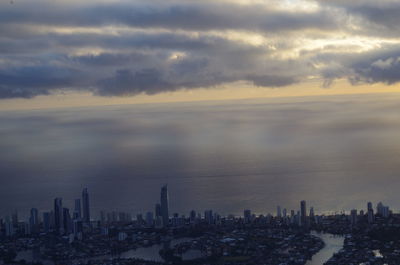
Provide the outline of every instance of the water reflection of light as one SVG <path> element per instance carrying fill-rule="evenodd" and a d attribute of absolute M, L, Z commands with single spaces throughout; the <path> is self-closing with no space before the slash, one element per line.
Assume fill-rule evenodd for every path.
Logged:
<path fill-rule="evenodd" d="M 375 257 L 379 258 L 383 258 L 383 256 L 380 251 L 381 250 L 373 250 L 373 253 Z"/>

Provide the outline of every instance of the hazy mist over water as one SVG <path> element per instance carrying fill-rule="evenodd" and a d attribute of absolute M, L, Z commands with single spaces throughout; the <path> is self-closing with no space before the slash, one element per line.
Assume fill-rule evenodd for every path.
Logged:
<path fill-rule="evenodd" d="M 159 189 L 164 183 L 169 183 L 171 212 L 186 214 L 192 209 L 203 211 L 210 208 L 222 214 L 241 214 L 246 207 L 257 213 L 274 213 L 277 205 L 290 209 L 299 209 L 299 201 L 304 199 L 318 211 L 335 211 L 365 208 L 368 200 L 375 202 L 382 201 L 397 210 L 400 206 L 400 95 L 355 95 L 219 102 L 113 106 L 69 109 L 5 112 L 0 112 L 0 215 L 8 214 L 16 208 L 22 214 L 33 207 L 45 210 L 52 208 L 54 197 L 61 196 L 67 206 L 72 207 L 74 198 L 79 198 L 83 187 L 88 187 L 95 217 L 101 209 L 128 211 L 134 214 L 154 209 L 154 205 L 159 199 Z"/>

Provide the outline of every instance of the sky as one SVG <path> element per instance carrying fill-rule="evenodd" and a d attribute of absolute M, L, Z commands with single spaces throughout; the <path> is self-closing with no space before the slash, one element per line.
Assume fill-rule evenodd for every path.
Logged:
<path fill-rule="evenodd" d="M 396 0 L 373 1 L 369 0 L 241 0 L 198 1 L 190 0 L 96 0 L 86 1 L 64 0 L 5 0 L 0 2 L 0 110 L 137 103 L 233 99 L 245 98 L 391 92 L 398 91 L 400 76 L 400 34 L 398 26 L 400 22 L 400 2 Z"/>

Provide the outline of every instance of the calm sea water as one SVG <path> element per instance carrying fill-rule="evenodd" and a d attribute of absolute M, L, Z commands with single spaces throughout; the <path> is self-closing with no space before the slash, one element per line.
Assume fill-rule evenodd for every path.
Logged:
<path fill-rule="evenodd" d="M 400 98 L 396 95 L 357 95 L 263 100 L 248 100 L 223 102 L 158 104 L 48 110 L 0 112 L 0 215 L 8 214 L 16 209 L 23 215 L 33 206 L 43 211 L 52 207 L 54 196 L 63 197 L 65 205 L 73 207 L 73 199 L 78 198 L 83 187 L 89 188 L 94 215 L 101 210 L 124 210 L 135 214 L 152 210 L 158 200 L 161 185 L 169 183 L 171 212 L 187 213 L 192 209 L 203 211 L 210 208 L 222 214 L 241 214 L 247 207 L 257 213 L 274 212 L 278 204 L 289 209 L 299 209 L 299 201 L 304 199 L 318 211 L 338 211 L 364 207 L 368 201 L 382 201 L 397 210 L 400 206 Z"/>

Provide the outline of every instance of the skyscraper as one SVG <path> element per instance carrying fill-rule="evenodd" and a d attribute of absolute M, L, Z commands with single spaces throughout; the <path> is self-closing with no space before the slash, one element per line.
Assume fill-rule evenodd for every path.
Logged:
<path fill-rule="evenodd" d="M 146 225 L 150 227 L 152 227 L 154 224 L 154 216 L 153 212 L 147 212 L 146 215 Z"/>
<path fill-rule="evenodd" d="M 161 206 L 158 202 L 155 207 L 155 215 L 156 217 L 161 216 L 162 216 L 161 211 Z"/>
<path fill-rule="evenodd" d="M 163 226 L 166 227 L 169 225 L 169 201 L 168 190 L 168 186 L 166 185 L 164 185 L 161 190 L 161 201 L 160 199 L 161 205 L 161 213 L 163 222 Z"/>
<path fill-rule="evenodd" d="M 18 212 L 16 211 L 12 214 L 11 218 L 13 227 L 16 228 L 18 227 L 19 220 L 18 217 Z"/>
<path fill-rule="evenodd" d="M 75 217 L 75 215 L 79 218 L 83 217 L 82 216 L 81 205 L 81 200 L 79 199 L 75 199 L 74 215 Z"/>
<path fill-rule="evenodd" d="M 357 211 L 358 210 L 354 209 L 352 211 L 351 209 L 350 220 L 352 225 L 354 226 L 356 225 L 358 220 Z"/>
<path fill-rule="evenodd" d="M 43 215 L 43 227 L 45 232 L 49 232 L 51 228 L 51 214 L 48 212 L 44 212 Z"/>
<path fill-rule="evenodd" d="M 86 224 L 90 224 L 90 211 L 89 196 L 87 188 L 84 188 L 82 192 L 82 197 L 83 215 L 83 222 Z"/>
<path fill-rule="evenodd" d="M 371 202 L 368 202 L 367 205 L 367 211 L 372 210 L 373 210 L 373 206 Z"/>
<path fill-rule="evenodd" d="M 389 217 L 389 207 L 382 204 L 384 203 L 380 202 L 379 202 L 377 206 L 377 211 L 375 212 L 381 216 L 381 217 L 385 218 Z"/>
<path fill-rule="evenodd" d="M 5 235 L 8 237 L 13 236 L 15 233 L 14 226 L 12 220 L 11 222 L 9 217 L 7 217 L 5 223 Z"/>
<path fill-rule="evenodd" d="M 368 222 L 369 224 L 373 224 L 374 222 L 374 214 L 373 209 L 369 209 L 368 212 Z"/>
<path fill-rule="evenodd" d="M 54 203 L 54 215 L 55 229 L 58 233 L 63 234 L 64 232 L 63 215 L 62 198 L 55 198 Z"/>
<path fill-rule="evenodd" d="M 213 216 L 213 211 L 211 210 L 207 210 L 204 212 L 204 216 L 205 220 L 208 224 L 212 224 L 214 223 Z"/>
<path fill-rule="evenodd" d="M 81 233 L 83 231 L 82 224 L 82 220 L 76 219 L 78 220 L 74 220 L 73 223 L 73 232 L 75 236 L 78 236 L 80 232 Z"/>
<path fill-rule="evenodd" d="M 280 218 L 282 217 L 281 208 L 278 204 L 277 209 L 277 217 Z"/>
<path fill-rule="evenodd" d="M 373 206 L 371 202 L 368 202 L 367 205 L 368 222 L 370 224 L 372 224 L 374 221 L 374 215 Z"/>
<path fill-rule="evenodd" d="M 103 226 L 106 222 L 106 213 L 103 211 L 101 211 L 100 214 L 100 221 Z"/>
<path fill-rule="evenodd" d="M 300 214 L 301 214 L 300 218 L 301 226 L 306 226 L 307 222 L 307 216 L 306 201 L 302 200 L 300 204 L 301 208 Z"/>
<path fill-rule="evenodd" d="M 245 210 L 244 211 L 244 222 L 246 223 L 250 223 L 251 221 L 251 210 L 247 210 L 249 209 Z"/>
<path fill-rule="evenodd" d="M 30 216 L 29 220 L 30 230 L 33 232 L 37 232 L 38 227 L 39 223 L 38 214 L 38 210 L 36 208 L 32 208 L 30 212 Z"/>
<path fill-rule="evenodd" d="M 196 221 L 196 211 L 194 210 L 193 209 L 190 213 L 190 222 L 193 223 Z"/>
<path fill-rule="evenodd" d="M 72 231 L 72 221 L 69 210 L 68 208 L 63 208 L 63 217 L 64 231 L 66 234 L 70 234 Z"/>
<path fill-rule="evenodd" d="M 315 221 L 315 217 L 314 208 L 312 207 L 310 207 L 310 211 L 309 215 L 310 219 L 310 223 L 314 223 Z"/>

